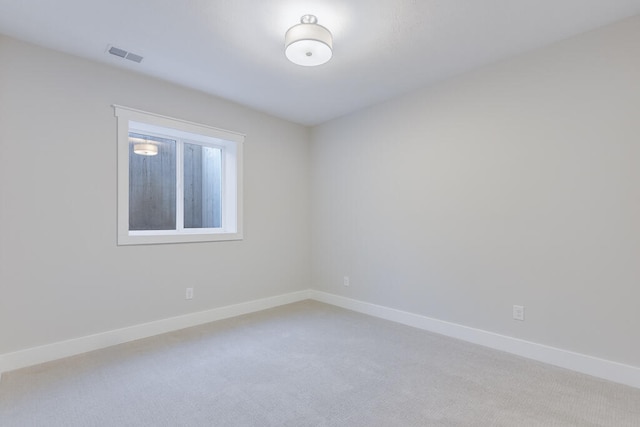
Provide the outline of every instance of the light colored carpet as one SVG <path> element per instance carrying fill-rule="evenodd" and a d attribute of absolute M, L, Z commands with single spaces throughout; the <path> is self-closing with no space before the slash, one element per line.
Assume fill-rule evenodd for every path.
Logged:
<path fill-rule="evenodd" d="M 316 302 L 307 301 L 171 333 L 4 374 L 0 387 L 0 424 L 4 426 L 441 426 L 640 426 L 640 390 L 594 378 L 445 337 Z"/>

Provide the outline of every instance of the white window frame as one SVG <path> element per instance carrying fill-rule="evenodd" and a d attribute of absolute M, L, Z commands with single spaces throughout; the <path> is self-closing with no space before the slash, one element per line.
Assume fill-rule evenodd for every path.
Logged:
<path fill-rule="evenodd" d="M 238 240 L 243 240 L 242 222 L 242 188 L 243 146 L 245 135 L 238 133 L 117 105 L 113 105 L 117 119 L 118 161 L 118 226 L 117 245 L 158 244 Z M 177 203 L 176 221 L 176 230 L 155 230 L 129 231 L 129 132 L 142 133 L 175 138 L 181 141 L 176 147 L 177 200 L 182 197 L 183 178 L 182 151 L 177 147 L 185 141 L 222 149 L 222 226 L 218 228 L 185 229 L 182 222 L 183 218 L 182 203 Z"/>

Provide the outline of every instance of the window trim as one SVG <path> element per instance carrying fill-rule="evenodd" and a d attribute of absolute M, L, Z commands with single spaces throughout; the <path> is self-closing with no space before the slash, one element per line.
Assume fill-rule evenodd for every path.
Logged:
<path fill-rule="evenodd" d="M 245 135 L 209 126 L 118 105 L 113 105 L 117 123 L 117 167 L 118 171 L 117 206 L 117 245 L 157 244 L 239 240 L 243 240 L 243 172 L 243 146 Z M 213 229 L 154 230 L 144 231 L 129 231 L 129 129 L 153 131 L 155 127 L 168 128 L 181 138 L 208 145 L 214 145 L 223 148 L 222 228 Z"/>

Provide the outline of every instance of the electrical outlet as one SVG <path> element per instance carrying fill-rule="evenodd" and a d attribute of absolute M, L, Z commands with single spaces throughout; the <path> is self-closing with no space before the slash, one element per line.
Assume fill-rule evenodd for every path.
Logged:
<path fill-rule="evenodd" d="M 513 305 L 513 319 L 521 321 L 524 321 L 524 306 L 517 305 Z"/>
<path fill-rule="evenodd" d="M 193 293 L 194 295 L 193 288 L 186 288 L 185 300 L 186 299 L 188 300 L 193 299 Z"/>
<path fill-rule="evenodd" d="M 343 279 L 343 285 L 347 287 L 350 286 L 350 281 L 349 276 L 344 276 Z"/>

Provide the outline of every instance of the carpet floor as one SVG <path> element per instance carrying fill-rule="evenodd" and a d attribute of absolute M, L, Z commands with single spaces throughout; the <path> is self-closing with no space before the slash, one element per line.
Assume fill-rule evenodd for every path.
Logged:
<path fill-rule="evenodd" d="M 132 342 L 4 374 L 0 383 L 0 426 L 46 426 L 454 426 L 640 426 L 640 389 L 624 386 L 439 335 L 312 301 L 306 301 Z"/>

